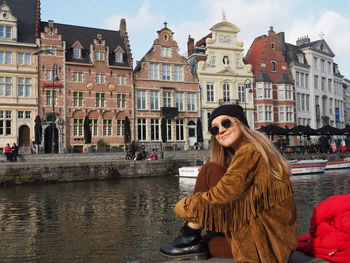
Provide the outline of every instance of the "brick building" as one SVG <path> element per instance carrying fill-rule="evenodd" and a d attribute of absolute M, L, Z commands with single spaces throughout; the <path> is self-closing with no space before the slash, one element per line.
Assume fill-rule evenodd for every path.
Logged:
<path fill-rule="evenodd" d="M 294 127 L 296 123 L 295 112 L 295 94 L 293 77 L 286 60 L 286 56 L 284 32 L 276 33 L 271 26 L 267 34 L 256 38 L 251 45 L 247 53 L 245 58 L 248 63 L 252 65 L 255 81 L 254 85 L 255 111 L 255 128 L 259 128 L 270 124 L 274 124 L 283 128 L 288 127 Z"/>
<path fill-rule="evenodd" d="M 136 139 L 144 144 L 149 149 L 155 148 L 160 149 L 162 141 L 166 141 L 166 146 L 170 149 L 186 149 L 194 145 L 196 141 L 196 127 L 197 121 L 200 116 L 199 89 L 197 78 L 192 75 L 186 58 L 179 54 L 177 42 L 173 38 L 173 33 L 165 24 L 164 28 L 158 31 L 158 36 L 155 40 L 151 48 L 137 64 L 134 70 L 135 92 L 135 111 Z"/>
<path fill-rule="evenodd" d="M 130 117 L 132 123 L 133 108 L 132 56 L 126 29 L 126 21 L 121 19 L 119 31 L 106 30 L 54 23 L 50 21 L 41 23 L 41 35 L 38 40 L 38 45 L 43 52 L 39 55 L 39 113 L 43 121 L 43 152 L 63 152 L 68 151 L 81 152 L 85 150 L 87 146 L 91 146 L 89 150 L 94 148 L 97 144 L 118 147 L 124 144 L 124 125 L 125 117 Z M 84 137 L 84 118 L 88 116 L 92 137 L 91 144 L 86 144 Z"/>

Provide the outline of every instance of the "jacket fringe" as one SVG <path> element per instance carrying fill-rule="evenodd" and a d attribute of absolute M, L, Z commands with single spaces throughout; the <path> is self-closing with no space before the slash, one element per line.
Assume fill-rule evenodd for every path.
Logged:
<path fill-rule="evenodd" d="M 205 230 L 226 233 L 234 232 L 235 231 L 249 223 L 250 219 L 258 216 L 258 214 L 271 208 L 282 201 L 292 197 L 293 193 L 291 183 L 287 177 L 281 180 L 269 178 L 269 182 L 260 182 L 259 184 L 255 184 L 250 190 L 243 194 L 240 198 L 224 204 L 209 204 L 206 200 L 202 198 L 200 192 L 196 193 L 188 198 L 191 198 L 185 204 L 186 210 L 188 209 L 193 216 L 194 220 L 200 224 Z"/>

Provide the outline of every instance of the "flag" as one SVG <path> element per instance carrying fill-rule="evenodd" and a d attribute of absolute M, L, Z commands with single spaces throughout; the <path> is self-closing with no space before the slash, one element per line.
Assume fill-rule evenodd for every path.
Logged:
<path fill-rule="evenodd" d="M 341 152 L 346 152 L 347 151 L 347 147 L 344 139 L 342 136 L 341 143 Z"/>
<path fill-rule="evenodd" d="M 336 152 L 337 149 L 335 140 L 333 139 L 331 139 L 330 148 L 332 152 Z"/>

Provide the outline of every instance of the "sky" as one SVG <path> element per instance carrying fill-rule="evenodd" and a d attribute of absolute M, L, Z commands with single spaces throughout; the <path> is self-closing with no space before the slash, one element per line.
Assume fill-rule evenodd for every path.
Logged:
<path fill-rule="evenodd" d="M 338 64 L 340 72 L 350 80 L 350 1 L 346 0 L 217 0 L 59 0 L 41 0 L 41 17 L 43 21 L 52 20 L 57 23 L 115 30 L 119 30 L 120 19 L 125 18 L 134 61 L 140 60 L 152 46 L 153 42 L 157 37 L 157 31 L 163 28 L 166 20 L 167 27 L 174 32 L 174 40 L 178 43 L 180 55 L 186 55 L 188 34 L 196 41 L 209 33 L 211 27 L 222 20 L 224 11 L 227 21 L 241 28 L 238 34 L 238 40 L 244 42 L 244 55 L 256 37 L 266 34 L 272 25 L 276 33 L 285 32 L 285 41 L 294 45 L 298 38 L 306 36 L 310 37 L 311 41 L 319 40 L 323 37 L 335 55 L 334 62 Z"/>

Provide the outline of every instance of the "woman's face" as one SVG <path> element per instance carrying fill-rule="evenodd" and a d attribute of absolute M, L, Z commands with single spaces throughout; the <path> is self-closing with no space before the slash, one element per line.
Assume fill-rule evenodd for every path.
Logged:
<path fill-rule="evenodd" d="M 241 129 L 238 123 L 238 121 L 232 117 L 227 115 L 220 115 L 213 120 L 211 125 L 212 129 L 213 127 L 217 127 L 215 129 L 219 132 L 215 135 L 214 135 L 219 144 L 225 147 L 232 147 L 236 150 L 241 142 L 242 134 L 242 133 Z"/>

